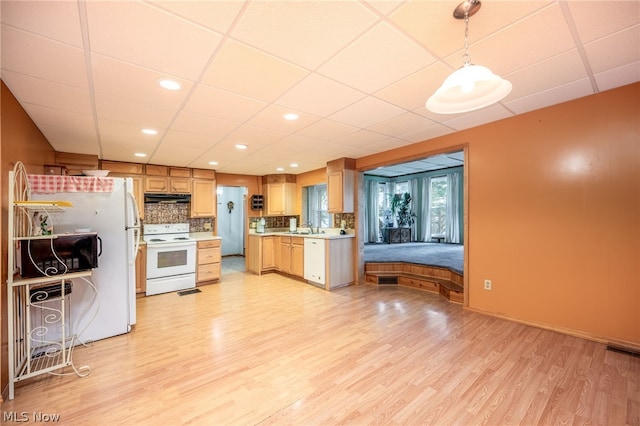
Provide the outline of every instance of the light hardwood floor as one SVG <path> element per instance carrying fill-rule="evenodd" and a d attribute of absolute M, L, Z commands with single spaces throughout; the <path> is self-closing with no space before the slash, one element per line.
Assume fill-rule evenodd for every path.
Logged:
<path fill-rule="evenodd" d="M 200 288 L 203 292 L 181 297 L 173 293 L 138 299 L 138 323 L 131 334 L 106 339 L 75 351 L 76 365 L 90 365 L 92 374 L 84 378 L 72 376 L 43 376 L 19 383 L 14 401 L 5 401 L 2 412 L 52 413 L 61 415 L 58 424 L 85 425 L 152 425 L 171 424 L 232 425 L 431 424 L 529 424 L 587 423 L 607 425 L 640 424 L 640 358 L 605 350 L 602 344 L 465 311 L 460 305 L 449 303 L 439 295 L 406 288 L 379 288 L 366 284 L 329 292 L 274 274 L 259 276 L 233 272 L 224 276 L 221 283 Z"/>

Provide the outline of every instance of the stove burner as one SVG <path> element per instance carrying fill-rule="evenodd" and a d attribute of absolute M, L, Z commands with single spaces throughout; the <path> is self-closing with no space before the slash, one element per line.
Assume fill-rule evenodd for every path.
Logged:
<path fill-rule="evenodd" d="M 151 239 L 148 241 L 153 242 L 160 242 L 165 241 L 165 240 L 158 238 L 155 238 Z"/>
<path fill-rule="evenodd" d="M 187 237 L 178 237 L 174 238 L 174 240 L 188 240 L 191 238 Z"/>

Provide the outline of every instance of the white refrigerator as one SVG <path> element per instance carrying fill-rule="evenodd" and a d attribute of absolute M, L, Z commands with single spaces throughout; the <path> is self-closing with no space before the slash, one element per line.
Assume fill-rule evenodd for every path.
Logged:
<path fill-rule="evenodd" d="M 98 259 L 98 268 L 94 269 L 90 280 L 95 287 L 96 295 L 94 301 L 94 289 L 80 279 L 74 279 L 69 301 L 69 314 L 68 322 L 74 333 L 79 333 L 78 338 L 80 342 L 88 342 L 131 332 L 131 326 L 136 323 L 136 279 L 135 262 L 140 236 L 139 215 L 133 192 L 133 181 L 129 178 L 112 178 L 114 182 L 113 192 L 67 192 L 52 194 L 31 194 L 31 200 L 58 200 L 71 202 L 73 206 L 60 213 L 50 214 L 54 234 L 71 233 L 79 229 L 88 229 L 97 233 L 102 242 L 102 252 Z"/>

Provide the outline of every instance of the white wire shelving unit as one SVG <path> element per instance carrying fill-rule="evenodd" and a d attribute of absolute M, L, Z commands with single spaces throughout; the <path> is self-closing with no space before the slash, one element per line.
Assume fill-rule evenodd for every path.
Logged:
<path fill-rule="evenodd" d="M 35 278 L 22 278 L 17 271 L 16 252 L 21 244 L 28 244 L 30 240 L 41 239 L 55 240 L 57 234 L 35 235 L 33 217 L 34 211 L 47 215 L 72 207 L 70 203 L 62 201 L 30 201 L 31 197 L 27 173 L 22 163 L 18 162 L 9 174 L 8 233 L 8 261 L 7 294 L 9 374 L 9 400 L 14 398 L 16 383 L 43 374 L 74 374 L 83 377 L 90 373 L 90 368 L 86 366 L 76 367 L 73 362 L 72 354 L 77 338 L 67 321 L 70 311 L 70 296 L 72 279 L 80 279 L 95 288 L 89 279 L 92 274 L 91 270 L 66 273 L 43 271 L 43 276 Z M 71 371 L 64 372 L 66 367 L 70 367 Z"/>

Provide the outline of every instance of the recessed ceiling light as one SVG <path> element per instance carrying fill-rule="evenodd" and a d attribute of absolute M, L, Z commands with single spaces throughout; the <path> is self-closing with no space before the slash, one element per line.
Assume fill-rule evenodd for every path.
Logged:
<path fill-rule="evenodd" d="M 298 167 L 298 164 L 296 163 L 291 163 L 290 166 L 291 167 L 296 168 L 294 167 Z"/>
<path fill-rule="evenodd" d="M 149 135 L 155 135 L 159 132 L 157 130 L 148 128 L 144 128 L 146 129 L 142 129 L 142 133 Z"/>
<path fill-rule="evenodd" d="M 146 157 L 146 154 L 144 153 L 135 153 L 134 156 L 139 157 Z"/>
<path fill-rule="evenodd" d="M 234 146 L 238 149 L 243 150 L 248 148 L 248 146 L 244 144 L 237 144 Z"/>
<path fill-rule="evenodd" d="M 217 165 L 220 164 L 216 161 L 211 161 L 207 164 L 212 165 Z"/>
<path fill-rule="evenodd" d="M 183 87 L 178 82 L 173 80 L 167 79 L 160 79 L 159 82 L 160 86 L 168 90 L 176 91 L 181 89 Z"/>
<path fill-rule="evenodd" d="M 291 121 L 296 120 L 299 118 L 299 115 L 295 113 L 288 113 L 284 115 L 284 118 Z"/>
<path fill-rule="evenodd" d="M 284 171 L 284 168 L 282 167 L 278 167 L 277 166 L 276 171 Z"/>

